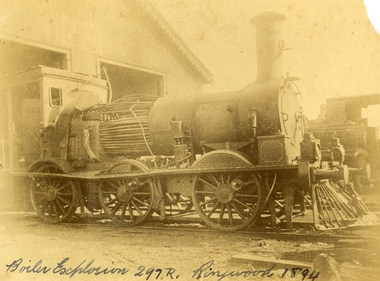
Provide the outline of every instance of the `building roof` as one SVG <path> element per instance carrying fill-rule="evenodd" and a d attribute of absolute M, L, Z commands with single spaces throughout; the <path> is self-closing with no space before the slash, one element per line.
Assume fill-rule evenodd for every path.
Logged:
<path fill-rule="evenodd" d="M 373 93 L 375 94 L 357 95 L 352 95 L 335 97 L 331 97 L 326 99 L 327 103 L 332 102 L 349 102 L 353 104 L 355 104 L 360 107 L 366 107 L 369 105 L 373 105 L 380 104 L 380 94 L 378 93 Z"/>
<path fill-rule="evenodd" d="M 133 0 L 136 4 L 140 6 L 148 14 L 150 18 L 154 23 L 160 30 L 173 44 L 173 45 L 190 65 L 193 67 L 196 72 L 198 72 L 203 79 L 205 83 L 211 83 L 213 80 L 211 73 L 201 61 L 190 49 L 187 45 L 159 12 L 152 4 L 149 0 Z"/>

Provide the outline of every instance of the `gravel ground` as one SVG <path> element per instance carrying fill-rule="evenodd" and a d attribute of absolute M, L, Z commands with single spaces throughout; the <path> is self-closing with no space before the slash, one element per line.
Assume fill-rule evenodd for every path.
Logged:
<path fill-rule="evenodd" d="M 259 238 L 235 234 L 214 232 L 208 233 L 191 231 L 187 232 L 145 231 L 130 231 L 117 225 L 87 224 L 61 224 L 51 225 L 41 223 L 35 213 L 0 213 L 0 245 L 2 253 L 0 260 L 0 280 L 208 280 L 212 281 L 221 280 L 302 280 L 303 276 L 300 272 L 292 279 L 289 273 L 281 277 L 285 270 L 276 266 L 270 270 L 272 266 L 260 267 L 254 264 L 233 261 L 232 257 L 238 254 L 252 254 L 267 258 L 283 258 L 311 261 L 320 253 L 327 253 L 339 261 L 339 257 L 345 257 L 343 262 L 363 263 L 362 259 L 354 252 L 348 255 L 338 251 L 337 245 L 311 240 L 306 237 L 298 240 L 286 241 Z M 370 269 L 380 267 L 378 256 L 379 251 L 364 245 L 360 253 L 367 258 L 364 266 Z M 357 235 L 371 235 L 378 233 L 376 228 L 358 230 Z M 305 280 L 313 280 L 310 272 L 304 271 Z M 240 276 L 223 276 L 233 271 Z M 219 277 L 211 274 L 219 270 Z"/>

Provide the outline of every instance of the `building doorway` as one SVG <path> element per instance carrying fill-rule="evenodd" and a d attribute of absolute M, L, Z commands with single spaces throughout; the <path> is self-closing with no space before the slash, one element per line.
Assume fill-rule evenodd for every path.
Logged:
<path fill-rule="evenodd" d="M 101 78 L 107 80 L 109 79 L 112 89 L 112 101 L 113 101 L 124 96 L 133 95 L 144 95 L 155 96 L 159 97 L 165 95 L 165 82 L 164 75 L 131 68 L 129 67 L 104 62 L 100 62 Z"/>
<path fill-rule="evenodd" d="M 8 40 L 0 40 L 0 61 L 2 62 L 0 65 L 0 76 L 4 75 L 18 72 L 34 66 L 41 65 L 62 69 L 68 69 L 67 60 L 67 55 L 64 53 L 46 49 L 41 48 Z"/>

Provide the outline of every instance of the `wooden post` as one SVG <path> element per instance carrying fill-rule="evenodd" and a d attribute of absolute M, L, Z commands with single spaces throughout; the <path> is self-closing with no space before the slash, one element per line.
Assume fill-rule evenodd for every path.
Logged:
<path fill-rule="evenodd" d="M 316 188 L 316 184 L 311 184 L 311 196 L 312 200 L 313 216 L 314 225 L 317 227 L 318 227 L 320 223 L 319 219 L 319 215 L 317 203 L 316 193 L 315 188 Z"/>
<path fill-rule="evenodd" d="M 275 226 L 277 224 L 277 220 L 276 222 L 277 215 L 275 205 L 275 198 L 274 193 L 275 195 L 275 190 L 273 190 L 268 199 L 267 205 L 270 212 L 271 218 L 270 220 L 271 226 Z M 265 177 L 265 184 L 266 192 L 269 193 L 271 188 L 270 189 L 269 182 L 269 177 L 267 174 Z M 268 196 L 267 193 L 266 196 Z"/>
<path fill-rule="evenodd" d="M 270 211 L 271 217 L 271 226 L 273 226 L 277 225 L 277 220 L 276 222 L 277 215 L 276 211 L 274 198 L 273 194 L 269 196 L 268 203 L 268 207 Z"/>
<path fill-rule="evenodd" d="M 287 226 L 287 228 L 292 230 L 292 220 L 293 210 L 294 198 L 295 186 L 291 184 L 290 185 L 286 185 L 283 189 L 284 199 L 285 207 L 284 205 L 285 210 L 285 214 Z"/>

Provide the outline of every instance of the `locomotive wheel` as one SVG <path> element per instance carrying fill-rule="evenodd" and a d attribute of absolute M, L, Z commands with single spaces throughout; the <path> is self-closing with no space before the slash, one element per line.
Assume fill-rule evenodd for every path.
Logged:
<path fill-rule="evenodd" d="M 227 168 L 245 167 L 249 168 L 253 166 L 245 157 L 238 153 L 230 150 L 214 150 L 203 155 L 193 163 L 192 167 L 202 169 L 206 171 L 210 168 L 223 168 L 224 172 L 207 173 L 199 174 L 194 183 L 193 194 L 192 196 L 193 204 L 201 219 L 207 224 L 216 229 L 229 231 L 242 229 L 252 225 L 259 214 L 261 203 L 261 186 L 257 175 L 250 172 L 229 172 Z"/>
<path fill-rule="evenodd" d="M 133 178 L 112 178 L 104 180 L 101 184 L 99 194 L 100 204 L 109 218 L 124 226 L 131 226 L 140 224 L 150 217 L 152 215 L 153 193 L 153 184 L 151 179 L 135 177 Z M 114 174 L 139 173 L 148 171 L 148 168 L 142 163 L 135 160 L 127 159 L 121 163 L 117 164 L 107 172 Z"/>
<path fill-rule="evenodd" d="M 256 176 L 246 172 L 241 173 L 231 172 L 225 172 L 221 173 L 217 173 L 203 174 L 199 175 L 195 182 L 193 192 L 193 203 L 195 208 L 203 221 L 210 226 L 219 230 L 225 230 L 229 231 L 242 229 L 251 225 L 254 221 L 260 208 L 261 198 L 261 192 L 260 185 Z"/>
<path fill-rule="evenodd" d="M 30 190 L 30 193 L 32 204 L 36 212 L 43 221 L 49 223 L 56 223 L 61 222 L 71 217 L 71 216 L 75 211 L 77 207 L 79 197 L 75 185 L 72 180 L 64 178 L 50 177 L 37 177 L 33 179 Z M 53 164 L 47 164 L 38 169 L 36 172 L 43 173 L 62 173 L 62 170 Z"/>

